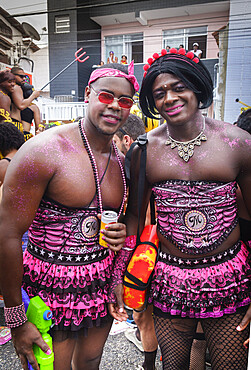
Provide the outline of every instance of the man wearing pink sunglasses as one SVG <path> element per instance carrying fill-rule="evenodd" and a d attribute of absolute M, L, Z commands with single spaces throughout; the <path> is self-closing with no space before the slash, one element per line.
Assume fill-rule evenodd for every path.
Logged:
<path fill-rule="evenodd" d="M 113 64 L 98 69 L 91 74 L 89 83 L 85 91 L 85 98 L 88 103 L 86 117 L 78 122 L 62 126 L 46 131 L 30 140 L 20 150 L 15 160 L 11 162 L 6 174 L 2 201 L 0 209 L 0 283 L 5 303 L 5 317 L 6 325 L 11 328 L 14 345 L 24 369 L 28 369 L 27 360 L 35 370 L 40 370 L 32 349 L 33 344 L 37 344 L 46 355 L 51 355 L 51 349 L 42 339 L 35 326 L 27 321 L 21 294 L 21 284 L 30 297 L 39 295 L 50 308 L 53 314 L 54 325 L 51 329 L 53 339 L 54 363 L 54 370 L 95 370 L 99 368 L 103 347 L 111 327 L 112 319 L 108 311 L 110 281 L 113 270 L 116 252 L 123 248 L 126 235 L 125 225 L 121 223 L 119 218 L 123 211 L 126 194 L 126 186 L 122 155 L 113 142 L 113 135 L 124 123 L 128 117 L 133 95 L 140 88 L 133 73 L 133 63 L 128 68 L 119 64 Z M 112 210 L 118 213 L 118 221 L 102 230 L 101 236 L 108 245 L 108 249 L 99 244 L 100 228 L 99 217 L 103 210 Z M 22 234 L 29 228 L 29 239 L 27 249 L 22 256 L 21 240 Z M 115 309 L 125 315 L 122 302 Z"/>

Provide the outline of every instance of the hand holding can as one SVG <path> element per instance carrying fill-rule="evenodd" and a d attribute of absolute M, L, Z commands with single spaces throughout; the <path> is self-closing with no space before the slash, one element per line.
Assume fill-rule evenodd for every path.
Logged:
<path fill-rule="evenodd" d="M 118 215 L 115 211 L 111 211 L 107 210 L 108 211 L 103 211 L 101 217 L 101 223 L 100 230 L 106 229 L 105 228 L 105 226 L 108 224 L 116 223 L 118 219 Z M 103 235 L 100 231 L 99 244 L 107 248 L 108 246 L 106 241 L 104 240 L 103 239 Z"/>

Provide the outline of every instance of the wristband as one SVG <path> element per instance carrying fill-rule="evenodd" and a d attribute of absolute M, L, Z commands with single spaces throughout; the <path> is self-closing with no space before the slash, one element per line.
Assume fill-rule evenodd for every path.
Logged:
<path fill-rule="evenodd" d="M 25 312 L 24 303 L 20 304 L 22 305 L 11 307 L 7 307 L 9 308 L 4 307 L 4 311 L 5 323 L 8 328 L 15 328 L 20 326 L 24 324 L 27 320 L 27 318 Z"/>

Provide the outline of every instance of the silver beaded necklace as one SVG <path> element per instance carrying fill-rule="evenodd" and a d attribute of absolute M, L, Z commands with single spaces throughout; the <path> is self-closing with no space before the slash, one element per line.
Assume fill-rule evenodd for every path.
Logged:
<path fill-rule="evenodd" d="M 167 127 L 167 140 L 164 145 L 170 145 L 171 149 L 174 149 L 176 146 L 178 149 L 178 155 L 186 162 L 188 162 L 191 157 L 192 157 L 194 153 L 194 149 L 195 145 L 200 146 L 202 141 L 206 141 L 207 139 L 206 135 L 204 134 L 205 126 L 205 119 L 203 115 L 203 127 L 201 132 L 194 139 L 184 142 L 178 141 L 172 138 L 169 133 L 168 126 Z"/>

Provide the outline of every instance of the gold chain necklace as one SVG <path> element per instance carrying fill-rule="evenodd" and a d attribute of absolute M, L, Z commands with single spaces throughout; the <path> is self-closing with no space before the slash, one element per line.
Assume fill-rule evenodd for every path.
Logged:
<path fill-rule="evenodd" d="M 188 162 L 191 157 L 192 157 L 194 153 L 194 149 L 195 145 L 199 146 L 201 145 L 201 141 L 206 141 L 207 139 L 206 135 L 204 134 L 205 126 L 205 119 L 203 116 L 203 127 L 201 132 L 194 139 L 184 142 L 178 141 L 172 138 L 169 133 L 168 126 L 167 127 L 167 140 L 164 145 L 170 145 L 171 149 L 174 149 L 176 146 L 178 149 L 178 155 L 186 162 Z"/>

